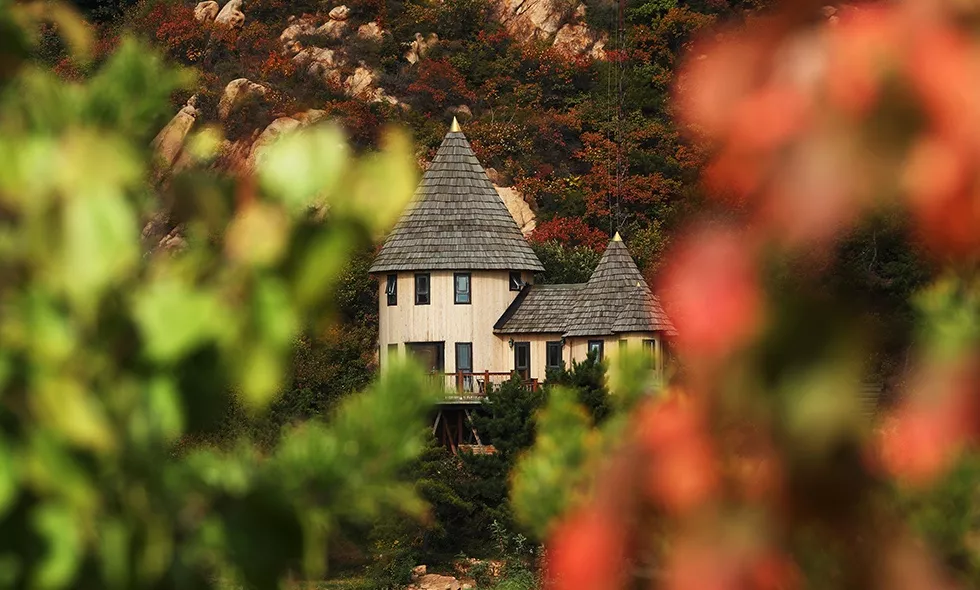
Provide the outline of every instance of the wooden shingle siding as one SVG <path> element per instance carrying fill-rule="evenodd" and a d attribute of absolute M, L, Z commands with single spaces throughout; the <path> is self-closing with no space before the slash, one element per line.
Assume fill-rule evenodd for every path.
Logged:
<path fill-rule="evenodd" d="M 462 132 L 452 131 L 446 135 L 429 168 L 424 174 L 413 201 L 389 235 L 370 270 L 375 273 L 403 270 L 510 270 L 543 271 L 543 266 L 528 243 L 480 164 Z"/>

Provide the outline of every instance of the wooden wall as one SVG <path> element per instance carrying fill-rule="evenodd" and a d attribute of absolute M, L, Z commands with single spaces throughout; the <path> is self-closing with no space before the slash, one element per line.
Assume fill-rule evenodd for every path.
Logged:
<path fill-rule="evenodd" d="M 475 371 L 509 371 L 513 369 L 513 351 L 508 347 L 507 340 L 493 334 L 493 326 L 519 293 L 509 289 L 509 271 L 471 271 L 471 304 L 454 304 L 453 271 L 430 271 L 430 304 L 415 306 L 414 272 L 398 272 L 398 306 L 388 306 L 386 294 L 386 274 L 379 274 L 379 351 L 382 368 L 387 365 L 388 343 L 398 343 L 400 354 L 405 352 L 405 342 L 445 342 L 445 372 L 455 372 L 455 342 L 471 342 L 473 350 L 473 367 Z M 531 281 L 531 273 L 523 273 L 523 280 Z"/>
<path fill-rule="evenodd" d="M 516 342 L 529 342 L 531 353 L 531 377 L 543 381 L 545 377 L 546 342 L 562 340 L 560 334 L 528 334 L 498 335 L 493 333 L 493 326 L 517 295 L 518 291 L 509 291 L 509 271 L 471 271 L 471 304 L 454 304 L 453 271 L 430 271 L 430 304 L 415 306 L 414 272 L 398 272 L 398 301 L 396 306 L 387 306 L 386 274 L 379 274 L 379 355 L 382 368 L 388 365 L 388 344 L 398 344 L 399 354 L 405 354 L 405 342 L 444 342 L 445 373 L 455 372 L 455 342 L 472 342 L 474 372 L 511 372 L 514 368 L 514 350 L 508 345 L 511 338 Z M 656 339 L 657 367 L 662 370 L 662 348 L 660 333 L 630 333 L 600 338 L 568 338 L 561 355 L 567 368 L 573 360 L 581 362 L 588 356 L 588 340 L 603 339 L 605 358 L 614 360 L 619 352 L 620 340 L 625 340 L 629 351 L 641 351 L 644 339 Z M 532 280 L 531 273 L 523 273 L 524 281 Z"/>

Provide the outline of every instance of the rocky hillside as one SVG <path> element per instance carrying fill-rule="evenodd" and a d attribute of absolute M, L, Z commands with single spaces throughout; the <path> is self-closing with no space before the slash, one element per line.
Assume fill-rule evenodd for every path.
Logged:
<path fill-rule="evenodd" d="M 187 143 L 197 130 L 218 124 L 224 136 L 217 168 L 246 175 L 269 143 L 281 134 L 328 118 L 340 121 L 359 150 L 372 148 L 386 123 L 407 125 L 417 141 L 420 167 L 430 158 L 455 115 L 518 222 L 533 241 L 557 241 L 568 247 L 602 248 L 612 227 L 621 230 L 643 266 L 653 271 L 666 241 L 666 230 L 683 215 L 701 159 L 699 151 L 684 142 L 668 116 L 668 98 L 679 56 L 695 34 L 721 19 L 737 19 L 758 8 L 754 2 L 724 1 L 633 0 L 619 14 L 619 4 L 602 0 L 228 0 L 223 6 L 212 0 L 193 4 L 170 0 L 142 0 L 102 27 L 103 47 L 112 47 L 124 30 L 133 31 L 161 49 L 171 59 L 198 71 L 197 90 L 176 98 L 174 116 L 153 140 L 164 179 L 189 165 Z M 72 76 L 71 63 L 58 63 L 58 68 Z"/>

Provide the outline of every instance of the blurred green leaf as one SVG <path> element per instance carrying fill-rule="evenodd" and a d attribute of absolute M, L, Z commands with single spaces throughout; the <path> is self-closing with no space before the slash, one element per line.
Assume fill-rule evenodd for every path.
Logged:
<path fill-rule="evenodd" d="M 539 538 L 544 538 L 553 523 L 571 506 L 583 500 L 587 491 L 584 487 L 588 480 L 586 466 L 598 450 L 598 432 L 593 429 L 585 409 L 576 403 L 576 392 L 557 386 L 551 389 L 547 405 L 539 417 L 537 437 L 531 451 L 520 459 L 513 473 L 512 500 L 517 517 Z"/>
<path fill-rule="evenodd" d="M 68 586 L 81 562 L 82 556 L 82 532 L 71 511 L 67 506 L 50 503 L 36 508 L 32 515 L 32 522 L 35 529 L 46 542 L 46 553 L 38 565 L 32 584 L 37 588 L 47 590 L 54 590 Z"/>
<path fill-rule="evenodd" d="M 163 277 L 139 292 L 135 301 L 134 315 L 146 344 L 146 353 L 153 360 L 161 362 L 174 362 L 194 348 L 210 340 L 217 340 L 229 333 L 231 322 L 222 303 L 216 294 L 201 290 L 194 290 L 170 277 Z"/>
<path fill-rule="evenodd" d="M 348 165 L 348 152 L 342 132 L 335 125 L 321 125 L 284 135 L 265 150 L 257 162 L 258 172 L 263 188 L 273 195 L 278 196 L 291 212 L 301 212 L 312 206 L 324 203 L 323 198 L 339 190 L 339 183 Z"/>

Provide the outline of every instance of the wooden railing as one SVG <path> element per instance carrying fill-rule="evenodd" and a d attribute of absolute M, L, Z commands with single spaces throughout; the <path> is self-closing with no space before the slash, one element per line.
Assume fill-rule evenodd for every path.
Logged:
<path fill-rule="evenodd" d="M 455 391 L 456 395 L 465 397 L 474 396 L 485 396 L 491 387 L 499 385 L 511 379 L 513 372 L 492 372 L 488 371 L 478 372 L 468 372 L 458 371 L 454 373 L 445 373 L 447 389 Z M 530 387 L 532 391 L 537 389 L 538 385 L 537 379 L 525 379 L 524 384 Z"/>

